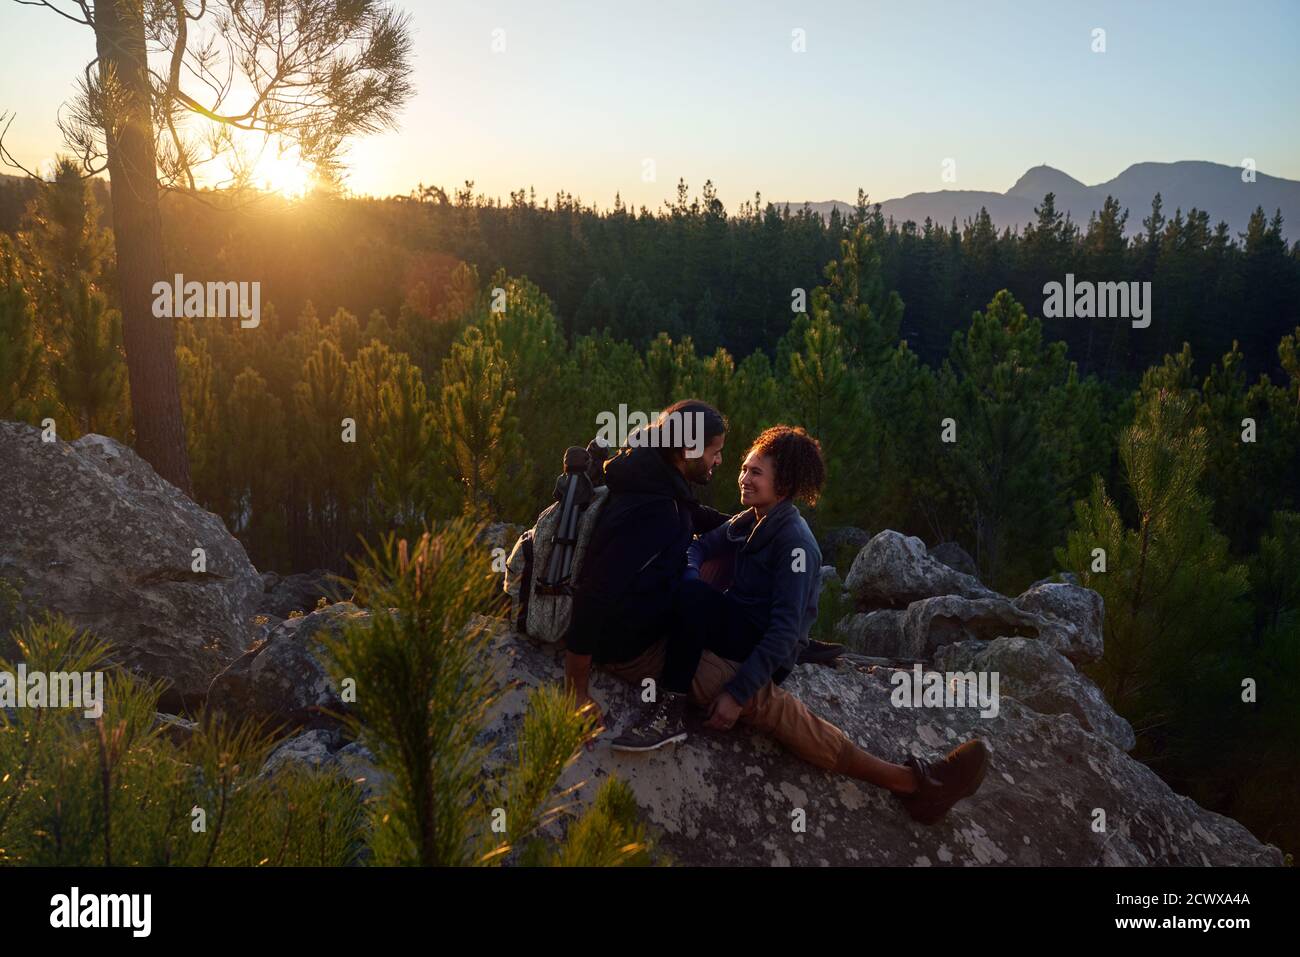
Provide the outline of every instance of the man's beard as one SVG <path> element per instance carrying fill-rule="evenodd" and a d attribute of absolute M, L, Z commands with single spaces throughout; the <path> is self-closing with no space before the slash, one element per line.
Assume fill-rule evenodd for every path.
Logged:
<path fill-rule="evenodd" d="M 712 474 L 712 469 L 701 467 L 695 470 L 689 470 L 688 478 L 695 484 L 703 486 L 707 485 L 711 482 Z"/>

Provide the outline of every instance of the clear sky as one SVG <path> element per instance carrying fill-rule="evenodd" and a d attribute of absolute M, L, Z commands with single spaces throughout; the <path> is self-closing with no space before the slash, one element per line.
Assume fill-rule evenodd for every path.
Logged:
<path fill-rule="evenodd" d="M 769 200 L 852 200 L 861 185 L 876 201 L 941 188 L 1005 190 L 1029 167 L 1046 162 L 1089 184 L 1110 179 L 1134 162 L 1197 159 L 1236 165 L 1249 156 L 1263 173 L 1300 180 L 1300 2 L 1074 2 L 1070 0 L 947 2 L 724 2 L 663 0 L 493 3 L 480 0 L 398 2 L 413 18 L 416 93 L 403 113 L 400 130 L 355 142 L 347 185 L 358 193 L 405 193 L 421 181 L 448 189 L 472 178 L 478 191 L 505 198 L 512 188 L 535 186 L 540 198 L 564 189 L 607 207 L 619 191 L 625 201 L 657 207 L 684 176 L 694 193 L 710 177 L 730 210 L 758 190 Z M 55 114 L 95 48 L 91 32 L 41 8 L 0 0 L 0 111 L 18 112 L 6 144 L 27 165 L 47 165 L 60 143 Z M 955 159 L 956 182 L 941 180 L 942 162 Z M 1092 52 L 1095 28 L 1105 29 L 1105 53 Z M 642 180 L 646 159 L 654 160 L 656 181 Z M 793 51 L 795 29 L 804 31 L 806 51 Z M 496 30 L 504 31 L 504 51 L 491 50 Z"/>

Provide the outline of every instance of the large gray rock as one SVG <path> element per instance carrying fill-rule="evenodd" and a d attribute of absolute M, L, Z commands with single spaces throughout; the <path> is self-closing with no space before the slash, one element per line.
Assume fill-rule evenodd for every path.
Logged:
<path fill-rule="evenodd" d="M 957 595 L 969 598 L 1002 597 L 971 576 L 952 569 L 930 555 L 921 539 L 907 536 L 892 530 L 884 530 L 872 538 L 857 555 L 844 583 L 860 610 L 905 607 L 916 600 L 944 595 Z"/>
<path fill-rule="evenodd" d="M 1040 714 L 1013 697 L 1003 698 L 995 716 L 981 717 L 979 708 L 896 708 L 889 669 L 799 667 L 783 686 L 873 754 L 897 761 L 909 752 L 936 757 L 972 736 L 984 739 L 992 753 L 990 770 L 979 793 L 957 805 L 940 824 L 926 827 L 913 822 L 888 792 L 804 764 L 767 737 L 741 727 L 725 733 L 709 731 L 692 718 L 687 742 L 660 751 L 634 755 L 610 751 L 608 742 L 638 717 L 641 689 L 600 671 L 593 676 L 591 692 L 603 709 L 609 729 L 564 772 L 558 787 L 580 786 L 571 797 L 579 814 L 609 774 L 627 780 L 659 847 L 677 863 L 691 865 L 862 865 L 1017 864 L 1022 865 L 1281 864 L 1281 851 L 1258 841 L 1241 825 L 1176 794 L 1153 773 L 1103 737 L 1085 730 L 1073 714 Z M 518 736 L 530 689 L 562 679 L 562 665 L 555 652 L 518 637 L 503 623 L 494 623 L 489 655 L 503 689 L 480 740 L 490 748 L 487 767 L 501 769 L 516 761 Z M 273 764 L 296 760 L 368 779 L 374 788 L 384 787 L 361 741 L 335 751 L 339 737 L 319 729 L 285 743 Z M 1097 810 L 1105 812 L 1106 831 L 1094 831 Z M 807 824 L 802 834 L 791 826 L 801 817 Z"/>
<path fill-rule="evenodd" d="M 971 599 L 956 595 L 942 595 L 912 602 L 904 613 L 901 629 L 904 654 L 914 657 L 929 657 L 939 648 L 947 644 L 974 639 L 990 641 L 998 637 L 1010 635 L 1037 636 L 1040 630 L 1051 627 L 1052 623 L 1043 617 L 1020 610 L 1013 602 L 1001 596 Z"/>
<path fill-rule="evenodd" d="M 40 430 L 23 424 L 0 421 L 0 576 L 19 593 L 20 602 L 0 625 L 3 635 L 22 617 L 47 611 L 63 614 L 76 625 L 112 643 L 115 659 L 135 672 L 170 684 L 162 699 L 165 710 L 174 710 L 201 697 L 214 675 L 247 646 L 261 581 L 242 547 L 214 514 L 200 508 L 125 446 L 109 438 L 91 434 L 72 442 L 42 442 Z M 206 570 L 193 571 L 195 547 L 205 550 Z"/>
<path fill-rule="evenodd" d="M 945 565 L 957 571 L 972 577 L 978 578 L 978 570 L 975 562 L 968 552 L 955 542 L 943 542 L 928 550 L 931 556 Z"/>
<path fill-rule="evenodd" d="M 1282 864 L 1280 849 L 1257 841 L 1242 825 L 1173 792 L 1156 774 L 1102 737 L 1085 730 L 1072 714 L 1039 714 L 1015 698 L 1004 699 L 996 717 L 982 718 L 977 708 L 911 709 L 892 706 L 888 669 L 799 667 L 783 686 L 871 752 L 896 761 L 909 751 L 935 756 L 974 736 L 984 739 L 992 753 L 990 770 L 979 793 L 955 806 L 937 826 L 916 825 L 886 791 L 807 766 L 765 736 L 740 728 L 721 734 L 692 723 L 686 743 L 639 755 L 612 752 L 607 743 L 637 717 L 640 690 L 599 672 L 591 687 L 610 727 L 591 751 L 583 751 L 561 779 L 561 787 L 588 782 L 575 796 L 580 808 L 593 797 L 601 779 L 614 773 L 628 782 L 662 849 L 682 864 L 705 865 L 1235 865 Z M 516 737 L 530 687 L 561 680 L 562 669 L 552 653 L 510 635 L 502 625 L 493 648 L 503 680 L 520 682 L 503 696 L 492 716 L 493 763 L 513 761 Z M 793 830 L 797 810 L 804 811 L 806 834 Z M 1094 831 L 1097 810 L 1105 812 L 1105 832 Z"/>
<path fill-rule="evenodd" d="M 1029 586 L 1028 591 L 1040 585 L 1048 583 L 1065 583 L 1077 585 L 1081 584 L 1076 573 L 1066 571 L 1056 573 L 1051 576 L 1038 580 Z"/>
<path fill-rule="evenodd" d="M 951 594 L 913 600 L 905 610 L 881 609 L 849 615 L 838 622 L 835 632 L 853 649 L 867 655 L 927 660 L 944 645 L 978 639 L 988 642 L 1000 637 L 1017 636 L 1036 638 L 1080 665 L 1101 657 L 1103 647 L 1102 620 L 1104 604 L 1099 593 L 1071 584 L 1040 584 L 1014 601 L 995 594 L 977 599 Z"/>
<path fill-rule="evenodd" d="M 343 706 L 335 686 L 322 665 L 320 639 L 327 634 L 336 634 L 350 622 L 368 623 L 369 615 L 349 602 L 340 602 L 315 611 L 305 616 L 288 619 L 274 626 L 265 640 L 252 647 L 213 679 L 207 693 L 208 708 L 234 715 L 264 719 L 273 724 L 296 726 L 331 725 L 335 723 L 324 711 L 339 712 Z"/>
<path fill-rule="evenodd" d="M 1050 645 L 1077 665 L 1084 664 L 1101 659 L 1104 649 L 1104 600 L 1098 592 L 1073 583 L 1057 583 L 1036 583 L 1013 601 L 1017 608 L 1044 619 L 1046 623 L 1038 629 L 1038 638 Z"/>
<path fill-rule="evenodd" d="M 318 728 L 305 730 L 279 744 L 267 759 L 259 773 L 259 777 L 271 777 L 284 768 L 297 765 L 316 770 L 332 771 L 358 784 L 363 800 L 370 798 L 386 787 L 389 779 L 376 765 L 374 755 L 360 742 L 345 742 L 338 730 Z"/>
<path fill-rule="evenodd" d="M 921 658 L 923 649 L 910 648 L 904 637 L 903 624 L 906 612 L 894 609 L 879 609 L 869 612 L 861 612 L 844 617 L 837 624 L 835 629 L 836 637 L 851 650 L 864 655 L 895 658 Z"/>
<path fill-rule="evenodd" d="M 1041 640 L 1021 637 L 1000 637 L 990 642 L 966 641 L 940 647 L 934 657 L 933 670 L 944 672 L 996 672 L 999 676 L 999 694 L 1015 698 L 1042 714 L 1072 714 L 1085 729 L 1106 739 L 1125 752 L 1131 751 L 1136 743 L 1135 734 L 1129 722 L 1115 712 L 1098 687 L 1088 678 L 1076 670 L 1070 660 Z"/>

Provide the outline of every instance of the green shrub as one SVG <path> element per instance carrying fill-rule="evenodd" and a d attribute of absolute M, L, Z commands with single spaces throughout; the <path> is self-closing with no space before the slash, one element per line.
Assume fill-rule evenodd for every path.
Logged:
<path fill-rule="evenodd" d="M 63 618 L 46 616 L 11 635 L 29 672 L 104 672 L 104 711 L 99 718 L 85 718 L 83 709 L 19 708 L 0 713 L 0 863 L 36 865 L 341 865 L 355 862 L 362 846 L 363 815 L 357 787 L 336 774 L 292 767 L 270 776 L 258 776 L 266 757 L 277 741 L 258 725 L 230 723 L 205 715 L 179 744 L 155 720 L 160 687 L 108 666 L 109 645 L 77 630 Z M 16 665 L 0 659 L 0 672 L 16 673 Z"/>
<path fill-rule="evenodd" d="M 367 626 L 351 625 L 340 635 L 326 639 L 327 667 L 336 683 L 354 680 L 357 698 L 347 719 L 354 734 L 366 743 L 390 782 L 371 807 L 375 863 L 434 866 L 510 863 L 578 865 L 644 863 L 649 851 L 626 790 L 607 785 L 582 818 L 570 823 L 565 839 L 556 838 L 573 789 L 555 794 L 558 779 L 593 733 L 594 718 L 554 685 L 533 690 L 517 737 L 516 761 L 501 769 L 488 768 L 491 745 L 483 733 L 501 693 L 491 658 L 492 619 L 481 614 L 496 609 L 502 597 L 490 567 L 490 549 L 478 543 L 485 525 L 463 518 L 446 523 L 436 534 L 425 533 L 414 546 L 391 534 L 356 563 L 355 593 L 373 610 Z"/>

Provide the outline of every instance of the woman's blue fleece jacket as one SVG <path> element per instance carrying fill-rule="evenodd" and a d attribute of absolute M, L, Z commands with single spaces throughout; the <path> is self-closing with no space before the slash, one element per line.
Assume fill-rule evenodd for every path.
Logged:
<path fill-rule="evenodd" d="M 688 549 L 686 578 L 698 578 L 702 563 L 731 551 L 734 555 L 734 579 L 726 592 L 763 636 L 725 689 L 742 705 L 770 681 L 781 682 L 796 665 L 799 650 L 806 642 L 817 611 L 820 588 L 821 553 L 812 532 L 792 501 L 787 499 L 774 506 L 760 522 L 752 508 L 734 516 L 726 523 L 695 540 Z"/>

